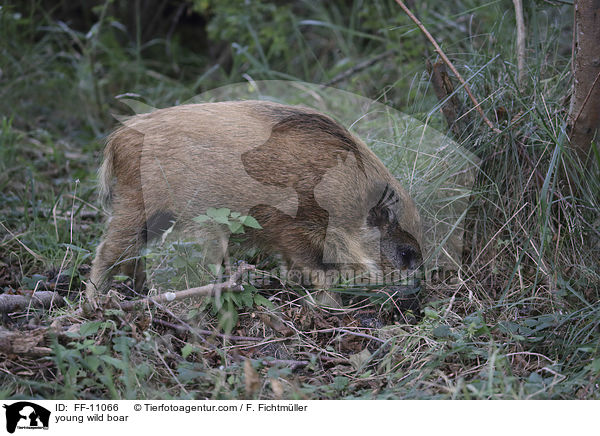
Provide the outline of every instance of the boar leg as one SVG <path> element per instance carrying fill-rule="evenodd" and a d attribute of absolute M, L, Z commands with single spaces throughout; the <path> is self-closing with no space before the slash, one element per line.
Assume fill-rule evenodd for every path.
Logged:
<path fill-rule="evenodd" d="M 119 269 L 134 277 L 136 290 L 141 290 L 144 280 L 144 265 L 137 257 L 144 242 L 144 212 L 134 213 L 129 202 L 128 213 L 118 213 L 119 209 L 115 204 L 115 213 L 108 224 L 108 228 L 101 244 L 98 246 L 86 288 L 86 294 L 91 303 L 95 303 L 95 297 L 104 294 L 110 285 L 110 279 Z"/>

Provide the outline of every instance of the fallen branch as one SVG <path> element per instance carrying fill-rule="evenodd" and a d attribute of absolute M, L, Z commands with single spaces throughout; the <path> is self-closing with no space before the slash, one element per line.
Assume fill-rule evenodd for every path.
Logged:
<path fill-rule="evenodd" d="M 41 356 L 50 355 L 52 351 L 48 346 L 48 335 L 49 329 L 43 327 L 32 330 L 14 331 L 0 328 L 0 353 L 9 356 L 16 355 Z"/>
<path fill-rule="evenodd" d="M 226 282 L 215 284 L 210 284 L 199 287 L 192 288 L 175 292 L 167 292 L 151 297 L 147 297 L 139 300 L 114 302 L 114 304 L 119 308 L 125 311 L 130 311 L 151 305 L 157 305 L 187 298 L 201 296 L 217 296 L 226 291 L 237 292 L 244 291 L 241 282 L 242 276 L 248 271 L 255 269 L 255 266 L 244 263 L 242 263 Z"/>
<path fill-rule="evenodd" d="M 434 46 L 435 50 L 446 64 L 456 76 L 461 83 L 474 105 L 475 108 L 479 113 L 486 124 L 496 133 L 502 133 L 499 129 L 495 127 L 491 121 L 487 118 L 480 105 L 472 93 L 467 83 L 446 55 L 433 37 L 420 21 L 401 0 L 395 0 L 396 2 L 418 27 L 432 44 Z"/>
<path fill-rule="evenodd" d="M 22 311 L 32 307 L 35 308 L 49 309 L 53 307 L 60 307 L 64 305 L 64 301 L 62 297 L 55 292 L 47 291 L 36 291 L 31 296 L 19 295 L 12 295 L 4 294 L 0 295 L 0 313 L 8 314 L 7 313 Z"/>

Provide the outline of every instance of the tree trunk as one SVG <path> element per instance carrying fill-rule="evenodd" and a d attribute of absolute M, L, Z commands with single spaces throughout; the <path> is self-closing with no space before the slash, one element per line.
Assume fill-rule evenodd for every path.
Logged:
<path fill-rule="evenodd" d="M 575 10 L 574 51 L 574 85 L 568 122 L 571 145 L 575 150 L 580 159 L 585 162 L 589 156 L 592 139 L 598 141 L 600 133 L 600 0 L 575 0 L 574 4 Z"/>

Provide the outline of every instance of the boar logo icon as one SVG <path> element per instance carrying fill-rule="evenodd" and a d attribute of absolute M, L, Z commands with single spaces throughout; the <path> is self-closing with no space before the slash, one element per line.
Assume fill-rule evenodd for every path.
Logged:
<path fill-rule="evenodd" d="M 9 433 L 14 433 L 17 427 L 27 429 L 48 429 L 51 412 L 43 407 L 31 402 L 22 401 L 7 405 L 2 405 L 6 410 L 6 428 Z"/>

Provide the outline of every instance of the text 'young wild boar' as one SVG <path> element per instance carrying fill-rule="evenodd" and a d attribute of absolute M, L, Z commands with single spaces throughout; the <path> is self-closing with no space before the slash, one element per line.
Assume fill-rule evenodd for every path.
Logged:
<path fill-rule="evenodd" d="M 311 109 L 259 101 L 239 101 L 176 106 L 132 117 L 109 137 L 104 153 L 104 161 L 99 174 L 102 199 L 111 206 L 112 212 L 104 238 L 97 250 L 87 288 L 88 297 L 107 290 L 112 275 L 120 269 L 136 278 L 136 287 L 141 288 L 145 275 L 135 259 L 146 242 L 169 228 L 192 229 L 198 224 L 192 219 L 206 213 L 209 208 L 223 208 L 254 217 L 262 227 L 247 233 L 251 243 L 281 256 L 289 268 L 328 271 L 343 268 L 353 268 L 359 273 L 378 273 L 386 269 L 409 270 L 417 268 L 422 261 L 420 218 L 413 201 L 383 164 L 366 145 L 331 118 Z M 220 265 L 222 252 L 210 261 Z M 316 280 L 315 287 L 322 289 L 326 285 Z"/>

